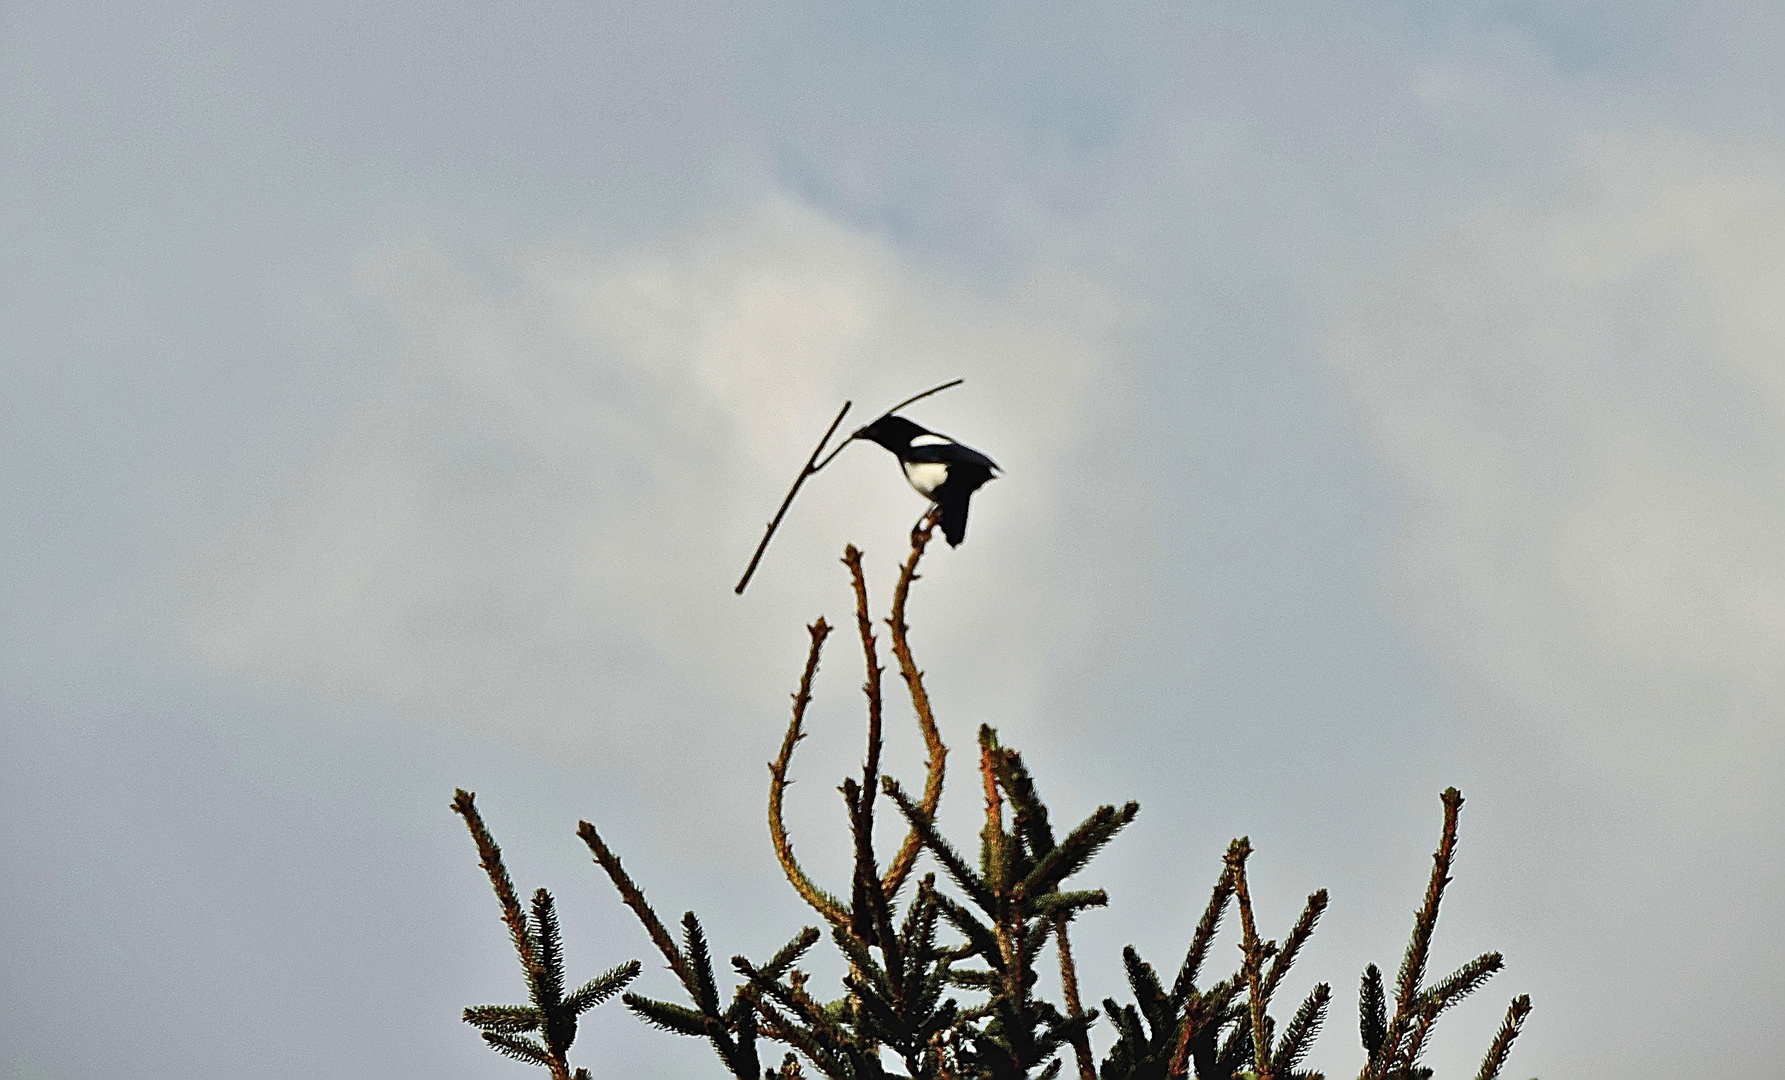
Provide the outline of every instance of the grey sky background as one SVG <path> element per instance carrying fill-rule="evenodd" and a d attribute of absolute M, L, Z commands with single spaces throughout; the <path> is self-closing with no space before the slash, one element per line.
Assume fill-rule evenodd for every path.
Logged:
<path fill-rule="evenodd" d="M 1086 878 L 1114 895 L 1077 938 L 1088 996 L 1121 995 L 1120 945 L 1175 964 L 1231 835 L 1250 834 L 1263 919 L 1281 929 L 1316 886 L 1334 895 L 1293 991 L 1327 979 L 1339 1002 L 1311 1062 L 1334 1076 L 1356 1069 L 1355 984 L 1364 963 L 1396 964 L 1430 859 L 1445 784 L 1466 791 L 1461 860 L 1439 932 L 1436 967 L 1500 948 L 1509 968 L 1439 1030 L 1438 1075 L 1469 1075 L 1512 993 L 1537 1003 L 1507 1075 L 1629 1079 L 1785 1072 L 1785 850 L 1785 67 L 1785 18 L 1775 5 L 1710 3 L 833 6 L 301 5 L 15 3 L 4 8 L 0 292 L 0 1074 L 14 1079 L 521 1076 L 456 1019 L 462 1005 L 515 999 L 520 980 L 449 794 L 473 787 L 521 882 L 559 895 L 574 972 L 645 959 L 644 990 L 670 983 L 572 832 L 579 816 L 598 822 L 665 912 L 699 909 L 721 954 L 767 952 L 809 918 L 773 866 L 760 809 L 811 617 L 848 615 L 842 544 L 865 547 L 879 604 L 919 504 L 877 449 L 854 450 L 806 489 L 744 600 L 728 591 L 793 470 L 842 397 L 870 410 L 949 376 L 969 382 L 913 411 L 1007 467 L 976 501 L 970 544 L 931 555 L 911 619 L 951 746 L 988 720 L 1025 751 L 1060 816 L 1135 797 L 1143 815 Z M 825 666 L 791 815 L 813 871 L 845 872 L 833 784 L 859 757 L 858 661 L 840 646 Z M 718 1076 L 710 1052 L 607 1007 L 585 1025 L 583 1061 L 599 1076 Z M 918 775 L 917 740 L 898 730 L 894 771 Z M 972 829 L 958 769 L 946 820 Z"/>

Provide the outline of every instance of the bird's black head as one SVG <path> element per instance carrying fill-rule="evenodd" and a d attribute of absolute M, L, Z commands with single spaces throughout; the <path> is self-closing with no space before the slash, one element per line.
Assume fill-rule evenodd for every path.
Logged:
<path fill-rule="evenodd" d="M 888 414 L 855 432 L 852 438 L 875 442 L 896 454 L 908 449 L 913 439 L 919 435 L 928 434 L 928 430 L 902 417 Z"/>

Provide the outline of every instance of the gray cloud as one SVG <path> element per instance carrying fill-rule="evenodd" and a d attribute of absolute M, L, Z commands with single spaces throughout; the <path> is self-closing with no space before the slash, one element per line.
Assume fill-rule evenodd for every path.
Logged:
<path fill-rule="evenodd" d="M 1083 926 L 1083 970 L 1099 994 L 1120 986 L 1120 945 L 1178 949 L 1226 838 L 1251 832 L 1270 924 L 1317 884 L 1336 897 L 1305 974 L 1348 989 L 1364 961 L 1392 964 L 1429 857 L 1435 789 L 1458 782 L 1472 798 L 1440 962 L 1502 947 L 1513 969 L 1444 1036 L 1433 1063 L 1467 1076 L 1509 992 L 1532 990 L 1540 1009 L 1514 1063 L 1527 1075 L 1629 1077 L 1753 1071 L 1779 1059 L 1777 889 L 1777 557 L 1780 17 L 1774 5 L 1469 4 L 1067 11 L 672 7 L 631 16 L 585 7 L 218 10 L 174 2 L 117 12 L 68 4 L 7 14 L 0 310 L 0 678 L 8 883 L 0 1060 L 21 1076 L 484 1075 L 497 1066 L 454 1020 L 456 1006 L 514 988 L 487 896 L 442 800 L 455 783 L 477 786 L 523 879 L 553 886 L 589 968 L 644 948 L 566 831 L 579 815 L 601 821 L 668 911 L 697 906 L 725 948 L 769 949 L 798 913 L 764 857 L 760 789 L 811 616 L 847 614 L 837 553 L 847 539 L 868 548 L 877 601 L 918 504 L 877 448 L 854 449 L 806 490 L 744 601 L 728 589 L 816 431 L 845 395 L 866 411 L 954 374 L 969 380 L 918 415 L 994 454 L 1009 470 L 976 504 L 971 543 L 933 556 L 914 611 L 920 655 L 957 745 L 985 718 L 1027 749 L 1062 816 L 1132 795 L 1147 811 L 1098 872 L 1118 906 Z M 856 762 L 855 657 L 828 659 L 792 814 L 815 871 L 841 874 L 829 780 Z M 702 1051 L 645 1032 L 614 1011 L 589 1036 L 626 1075 L 688 1076 L 712 1067 Z M 1345 1005 L 1316 1051 L 1329 1075 L 1356 1066 Z M 896 768 L 918 757 L 901 725 Z M 970 797 L 944 805 L 969 830 Z"/>
<path fill-rule="evenodd" d="M 561 254 L 520 257 L 518 285 L 499 291 L 422 252 L 393 253 L 367 270 L 367 281 L 404 324 L 405 367 L 360 406 L 341 438 L 296 485 L 296 499 L 246 530 L 194 624 L 207 654 L 234 668 L 300 684 L 377 695 L 407 709 L 505 729 L 581 733 L 604 670 L 602 633 L 620 633 L 660 654 L 690 684 L 738 703 L 775 700 L 796 657 L 798 635 L 760 644 L 755 627 L 794 625 L 834 606 L 834 583 L 788 569 L 828 563 L 853 536 L 889 567 L 922 506 L 876 447 L 858 446 L 807 488 L 748 597 L 734 602 L 728 591 L 781 492 L 845 395 L 872 409 L 955 374 L 969 383 L 918 415 L 992 451 L 1022 484 L 995 484 L 984 493 L 971 547 L 932 555 L 926 629 L 933 646 L 982 673 L 1007 712 L 1010 688 L 1032 685 L 1060 615 L 1046 543 L 1059 518 L 1056 473 L 1083 436 L 1083 403 L 1107 370 L 1113 307 L 1088 285 L 1043 276 L 1001 296 L 979 297 L 913 270 L 885 245 L 783 200 L 724 230 L 669 238 L 658 248 L 598 261 Z M 995 405 L 972 398 L 995 387 Z"/>
<path fill-rule="evenodd" d="M 1423 498 L 1399 560 L 1404 600 L 1460 660 L 1575 732 L 1585 752 L 1682 815 L 1769 831 L 1780 812 L 1776 779 L 1785 763 L 1785 689 L 1779 681 L 1785 574 L 1777 543 L 1785 502 L 1781 486 L 1780 301 L 1785 299 L 1785 158 L 1658 132 L 1645 137 L 1582 140 L 1573 178 L 1550 205 L 1489 205 L 1453 231 L 1420 246 L 1374 284 L 1334 339 L 1380 446 Z"/>

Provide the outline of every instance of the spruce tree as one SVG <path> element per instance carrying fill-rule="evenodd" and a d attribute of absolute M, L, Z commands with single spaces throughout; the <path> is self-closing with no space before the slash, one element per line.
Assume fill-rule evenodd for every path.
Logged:
<path fill-rule="evenodd" d="M 1280 941 L 1260 938 L 1247 876 L 1249 839 L 1234 839 L 1170 986 L 1131 945 L 1122 954 L 1130 1003 L 1102 998 L 1102 1011 L 1083 1008 L 1069 933 L 1074 918 L 1108 903 L 1105 891 L 1076 884 L 1096 854 L 1135 819 L 1139 804 L 1103 805 L 1060 837 L 1022 757 L 985 724 L 977 732 L 977 775 L 983 813 L 976 859 L 970 859 L 936 824 L 949 755 L 910 645 L 906 606 L 934 525 L 928 518 L 914 529 L 886 619 L 889 643 L 927 751 L 922 789 L 914 794 L 883 770 L 883 668 L 859 549 L 845 549 L 865 670 L 866 746 L 862 772 L 839 785 L 854 858 L 848 887 L 829 892 L 813 881 L 797 859 L 784 821 L 784 800 L 830 625 L 821 617 L 808 627 L 808 652 L 778 756 L 769 764 L 768 823 L 772 849 L 795 894 L 816 914 L 847 969 L 836 997 L 821 997 L 800 963 L 826 934 L 807 925 L 764 963 L 733 956 L 734 985 L 722 996 L 703 926 L 693 911 L 684 913 L 678 942 L 592 823 L 579 822 L 578 834 L 679 982 L 685 1003 L 624 994 L 625 1007 L 654 1028 L 708 1041 L 724 1070 L 740 1080 L 790 1080 L 810 1069 L 831 1080 L 1052 1080 L 1072 1064 L 1080 1080 L 1295 1080 L 1322 1076 L 1301 1068 L 1331 1005 L 1330 985 L 1317 983 L 1282 1023 L 1272 1004 L 1329 903 L 1326 889 L 1310 893 L 1299 918 Z M 473 1007 L 464 1014 L 494 1050 L 548 1068 L 555 1080 L 587 1077 L 566 1064 L 579 1014 L 624 988 L 640 970 L 635 960 L 565 994 L 558 926 L 550 894 L 535 892 L 531 918 L 521 908 L 495 845 L 466 791 L 452 803 L 470 828 L 524 970 L 531 1005 Z M 1501 970 L 1502 956 L 1489 951 L 1435 983 L 1426 983 L 1427 956 L 1454 858 L 1462 795 L 1452 787 L 1441 794 L 1443 824 L 1431 876 L 1390 996 L 1380 970 L 1369 965 L 1360 988 L 1360 1035 L 1365 1059 L 1357 1080 L 1427 1080 L 1433 1073 L 1421 1062 L 1439 1017 Z M 1514 999 L 1475 1079 L 1496 1080 L 1531 1007 L 1524 995 Z M 1229 908 L 1238 910 L 1240 964 L 1212 982 L 1204 973 Z M 874 846 L 874 826 L 883 796 L 904 822 L 905 836 L 887 859 Z M 1112 1040 L 1099 1062 L 1090 1036 L 1101 1019 Z M 1045 981 L 1041 970 L 1051 944 L 1059 977 Z M 778 1064 L 764 1065 L 764 1043 L 782 1048 Z M 924 856 L 937 868 L 912 880 Z"/>

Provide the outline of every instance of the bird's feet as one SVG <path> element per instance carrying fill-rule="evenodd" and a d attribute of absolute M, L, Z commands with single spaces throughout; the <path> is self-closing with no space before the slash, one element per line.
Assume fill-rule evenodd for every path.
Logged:
<path fill-rule="evenodd" d="M 933 528 L 940 522 L 941 514 L 941 508 L 939 504 L 932 504 L 929 510 L 925 512 L 914 525 L 911 531 L 913 542 L 916 543 L 920 533 Z"/>

